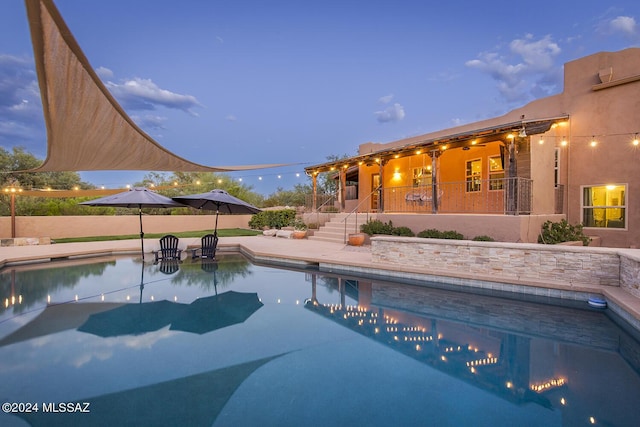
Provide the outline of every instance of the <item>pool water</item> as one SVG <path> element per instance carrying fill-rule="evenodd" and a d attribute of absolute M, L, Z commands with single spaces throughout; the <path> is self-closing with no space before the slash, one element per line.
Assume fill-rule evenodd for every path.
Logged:
<path fill-rule="evenodd" d="M 620 326 L 599 309 L 558 305 L 558 301 L 530 302 L 430 287 L 253 264 L 239 255 L 224 254 L 216 261 L 186 259 L 179 264 L 143 264 L 140 258 L 125 257 L 90 259 L 8 267 L 0 272 L 0 401 L 10 413 L 0 413 L 0 426 L 76 425 L 339 426 L 568 426 L 581 425 L 636 426 L 640 415 L 640 344 L 634 331 Z"/>

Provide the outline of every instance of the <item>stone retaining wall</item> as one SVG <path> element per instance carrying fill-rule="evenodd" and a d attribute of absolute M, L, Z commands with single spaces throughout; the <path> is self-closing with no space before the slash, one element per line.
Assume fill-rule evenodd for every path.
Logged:
<path fill-rule="evenodd" d="M 461 273 L 491 280 L 521 282 L 543 285 L 548 284 L 560 284 L 572 286 L 606 286 L 621 287 L 636 296 L 640 297 L 640 251 L 602 248 L 472 241 L 393 237 L 373 237 L 372 242 L 372 262 L 391 263 L 410 267 L 431 269 L 434 274 Z"/>

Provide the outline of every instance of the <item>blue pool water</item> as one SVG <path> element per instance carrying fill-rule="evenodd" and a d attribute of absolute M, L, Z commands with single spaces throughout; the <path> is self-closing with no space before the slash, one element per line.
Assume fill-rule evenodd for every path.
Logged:
<path fill-rule="evenodd" d="M 603 312 L 592 308 L 559 306 L 557 301 L 530 302 L 371 279 L 338 276 L 313 270 L 299 271 L 252 264 L 239 255 L 224 255 L 216 262 L 186 259 L 181 264 L 143 264 L 139 258 L 104 258 L 7 267 L 0 274 L 0 402 L 4 403 L 0 426 L 50 425 L 333 426 L 577 426 L 581 425 L 636 426 L 640 415 L 640 344 L 634 332 L 620 326 Z"/>

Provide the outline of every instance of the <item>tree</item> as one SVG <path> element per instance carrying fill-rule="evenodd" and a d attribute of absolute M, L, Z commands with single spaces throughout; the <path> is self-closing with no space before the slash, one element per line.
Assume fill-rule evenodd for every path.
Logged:
<path fill-rule="evenodd" d="M 264 207 L 285 206 L 306 206 L 306 196 L 312 192 L 312 186 L 308 184 L 296 184 L 292 190 L 285 190 L 279 186 L 276 192 L 268 196 L 264 201 Z"/>
<path fill-rule="evenodd" d="M 0 172 L 2 172 L 0 179 L 0 184 L 4 187 L 14 185 L 24 189 L 43 189 L 47 188 L 56 189 L 72 189 L 76 187 L 83 189 L 88 189 L 95 188 L 95 186 L 82 181 L 78 173 L 74 172 L 19 172 L 21 171 L 33 169 L 40 165 L 42 161 L 26 151 L 21 147 L 13 147 L 12 152 L 0 147 Z"/>
<path fill-rule="evenodd" d="M 22 147 L 14 147 L 10 152 L 0 146 L 0 183 L 4 189 L 12 186 L 27 190 L 36 189 L 45 189 L 70 190 L 75 188 L 86 189 L 96 188 L 94 185 L 84 182 L 76 172 L 21 172 L 38 167 L 42 162 L 33 155 L 27 152 Z M 16 211 L 19 215 L 75 215 L 89 213 L 87 207 L 78 205 L 78 199 L 58 199 L 42 197 L 16 197 L 15 201 Z M 1 198 L 4 203 L 0 203 L 0 215 L 10 215 L 10 197 L 2 192 Z"/>
<path fill-rule="evenodd" d="M 202 193 L 216 189 L 221 189 L 236 197 L 256 206 L 262 206 L 264 201 L 264 197 L 254 191 L 252 187 L 232 178 L 225 174 L 206 172 L 189 172 L 155 173 L 146 174 L 141 183 L 135 184 L 152 188 L 156 188 L 159 193 L 169 197 L 174 197 L 184 195 Z"/>

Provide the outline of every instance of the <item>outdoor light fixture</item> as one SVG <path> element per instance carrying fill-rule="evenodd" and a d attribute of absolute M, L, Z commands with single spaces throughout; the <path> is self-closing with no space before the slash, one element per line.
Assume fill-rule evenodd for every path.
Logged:
<path fill-rule="evenodd" d="M 523 138 L 527 137 L 526 128 L 525 130 L 524 124 L 519 131 L 518 137 Z"/>
<path fill-rule="evenodd" d="M 639 138 L 638 140 L 638 135 L 637 132 L 634 136 L 634 138 L 632 142 L 632 143 L 634 146 L 638 146 L 640 143 Z"/>

